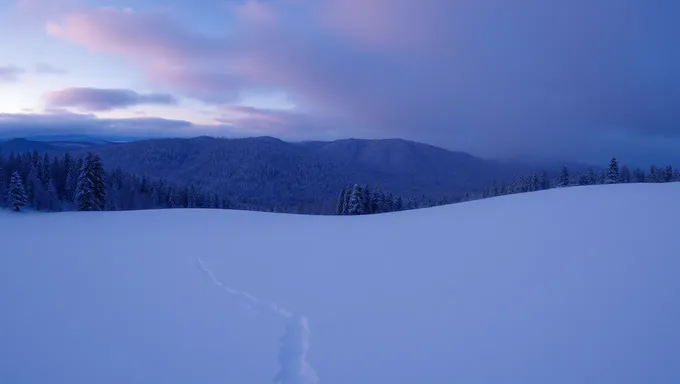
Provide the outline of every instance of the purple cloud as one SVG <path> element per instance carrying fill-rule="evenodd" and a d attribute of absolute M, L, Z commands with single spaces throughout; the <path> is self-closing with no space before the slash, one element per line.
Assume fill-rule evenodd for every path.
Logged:
<path fill-rule="evenodd" d="M 675 36 L 680 35 L 680 26 L 673 17 L 680 12 L 680 3 L 631 0 L 623 8 L 618 0 L 589 1 L 491 0 L 480 2 L 476 0 L 285 0 L 274 2 L 242 1 L 230 8 L 237 19 L 223 36 L 207 36 L 186 28 L 168 13 L 91 9 L 69 14 L 48 26 L 49 34 L 99 51 L 119 54 L 140 65 L 152 81 L 209 102 L 233 102 L 242 91 L 269 87 L 285 91 L 305 110 L 327 122 L 340 117 L 348 127 L 360 127 L 370 133 L 419 140 L 485 155 L 568 155 L 601 150 L 600 143 L 614 137 L 680 138 L 680 110 L 674 106 L 680 98 L 680 55 Z"/>
<path fill-rule="evenodd" d="M 25 73 L 25 70 L 22 68 L 14 66 L 0 66 L 0 82 L 13 82 L 17 81 L 21 75 Z"/>
<path fill-rule="evenodd" d="M 142 94 L 137 93 L 131 90 L 121 89 L 74 88 L 63 89 L 47 92 L 45 98 L 50 106 L 59 107 L 76 107 L 86 111 L 107 111 L 146 104 L 174 105 L 177 101 L 172 95 L 156 93 Z"/>
<path fill-rule="evenodd" d="M 69 71 L 63 68 L 57 67 L 50 64 L 44 63 L 36 63 L 34 69 L 37 74 L 51 75 L 54 74 L 58 75 L 61 74 L 67 74 L 70 72 Z"/>
<path fill-rule="evenodd" d="M 192 137 L 204 135 L 219 136 L 238 136 L 237 132 L 226 126 L 207 126 L 195 125 L 186 121 L 147 117 L 112 119 L 97 118 L 95 115 L 74 113 L 57 109 L 53 109 L 41 114 L 14 114 L 0 113 L 0 138 L 9 138 L 46 135 L 77 134 L 117 136 L 140 138 L 169 137 Z"/>

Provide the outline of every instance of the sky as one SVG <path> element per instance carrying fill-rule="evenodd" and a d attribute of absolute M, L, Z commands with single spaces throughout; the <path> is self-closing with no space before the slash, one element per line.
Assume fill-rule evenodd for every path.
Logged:
<path fill-rule="evenodd" d="M 675 0 L 226 0 L 7 0 L 0 2 L 0 137 L 40 132 L 120 134 L 143 137 L 188 136 L 273 136 L 288 140 L 329 140 L 345 138 L 405 138 L 490 158 L 548 158 L 602 162 L 614 155 L 630 161 L 680 162 L 680 144 L 680 25 L 676 21 L 680 6 Z"/>

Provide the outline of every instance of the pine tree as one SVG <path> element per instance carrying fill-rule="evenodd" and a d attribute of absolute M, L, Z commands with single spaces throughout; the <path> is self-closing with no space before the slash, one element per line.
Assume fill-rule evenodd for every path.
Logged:
<path fill-rule="evenodd" d="M 666 167 L 664 171 L 663 180 L 665 182 L 671 182 L 673 179 L 673 167 L 669 165 L 669 166 Z"/>
<path fill-rule="evenodd" d="M 4 206 L 5 198 L 6 187 L 5 186 L 5 171 L 3 166 L 4 161 L 1 151 L 0 153 L 0 207 Z"/>
<path fill-rule="evenodd" d="M 67 173 L 65 185 L 65 200 L 70 203 L 76 203 L 76 198 L 77 188 L 80 175 L 80 170 L 82 169 L 84 161 L 81 157 L 77 162 L 70 161 L 67 169 Z"/>
<path fill-rule="evenodd" d="M 337 201 L 336 208 L 336 214 L 339 215 L 344 215 L 345 213 L 345 203 L 347 191 L 347 186 L 343 187 Z"/>
<path fill-rule="evenodd" d="M 605 180 L 605 184 L 608 184 L 619 183 L 620 179 L 620 177 L 618 163 L 615 157 L 613 157 L 610 162 Z"/>
<path fill-rule="evenodd" d="M 370 204 L 372 213 L 383 213 L 382 209 L 384 204 L 384 195 L 382 191 L 378 189 L 375 189 L 371 197 L 371 202 Z"/>
<path fill-rule="evenodd" d="M 544 171 L 542 175 L 541 180 L 540 186 L 542 190 L 546 190 L 550 188 L 550 182 L 547 171 Z"/>
<path fill-rule="evenodd" d="M 394 210 L 397 211 L 402 211 L 404 208 L 403 201 L 401 196 L 398 196 L 395 200 L 394 206 Z"/>
<path fill-rule="evenodd" d="M 363 208 L 364 208 L 363 197 L 363 191 L 361 185 L 355 184 L 352 191 L 350 195 L 349 204 L 349 209 L 348 214 L 353 215 L 360 215 L 364 213 Z"/>
<path fill-rule="evenodd" d="M 541 189 L 541 185 L 540 180 L 538 174 L 533 174 L 532 177 L 531 181 L 532 185 L 532 191 L 537 191 Z"/>
<path fill-rule="evenodd" d="M 561 171 L 561 173 L 559 179 L 559 186 L 562 187 L 566 187 L 570 185 L 570 176 L 568 170 L 566 166 L 564 166 Z"/>
<path fill-rule="evenodd" d="M 100 157 L 88 152 L 83 161 L 78 180 L 75 197 L 77 209 L 83 211 L 100 211 L 105 210 L 106 206 L 105 193 L 106 195 L 106 185 L 104 179 L 104 170 Z"/>
<path fill-rule="evenodd" d="M 17 171 L 15 171 L 12 176 L 9 186 L 8 193 L 8 202 L 10 207 L 15 211 L 20 211 L 21 207 L 25 206 L 28 202 L 28 198 L 25 190 L 23 184 L 21 177 Z"/>
<path fill-rule="evenodd" d="M 624 165 L 624 166 L 621 167 L 620 177 L 620 181 L 623 183 L 630 183 L 632 178 L 631 175 L 631 173 L 628 167 Z"/>
<path fill-rule="evenodd" d="M 648 182 L 655 183 L 660 182 L 658 175 L 658 171 L 656 166 L 652 165 L 650 168 L 648 176 L 646 178 Z"/>
<path fill-rule="evenodd" d="M 46 208 L 50 211 L 56 211 L 60 210 L 59 201 L 57 190 L 52 180 L 48 180 L 45 197 L 46 197 Z"/>
<path fill-rule="evenodd" d="M 363 211 L 365 214 L 369 214 L 373 213 L 371 209 L 371 193 L 369 188 L 368 185 L 364 185 L 363 188 L 363 195 L 362 199 L 363 205 Z"/>
<path fill-rule="evenodd" d="M 344 196 L 343 207 L 343 212 L 344 216 L 349 214 L 349 210 L 350 198 L 352 190 L 352 186 L 348 184 L 345 188 L 346 192 Z"/>
<path fill-rule="evenodd" d="M 394 197 L 392 193 L 388 192 L 385 195 L 384 199 L 384 203 L 382 211 L 385 212 L 393 212 L 394 210 Z"/>
<path fill-rule="evenodd" d="M 589 185 L 596 185 L 598 182 L 598 178 L 593 169 L 594 168 L 589 168 L 588 173 L 588 177 Z"/>

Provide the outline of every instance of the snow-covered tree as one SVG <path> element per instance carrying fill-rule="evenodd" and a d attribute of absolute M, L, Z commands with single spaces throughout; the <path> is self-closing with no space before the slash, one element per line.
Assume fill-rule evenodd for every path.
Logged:
<path fill-rule="evenodd" d="M 564 166 L 561 171 L 558 182 L 559 187 L 566 187 L 570 185 L 570 176 L 568 170 L 566 166 Z"/>
<path fill-rule="evenodd" d="M 371 209 L 371 193 L 368 185 L 364 185 L 363 188 L 363 194 L 362 198 L 363 206 L 363 210 L 364 214 L 368 214 L 373 213 Z"/>
<path fill-rule="evenodd" d="M 630 183 L 632 178 L 631 173 L 629 169 L 626 165 L 621 166 L 620 175 L 620 182 L 625 183 Z"/>
<path fill-rule="evenodd" d="M 376 213 L 381 213 L 385 211 L 383 211 L 384 205 L 384 201 L 385 197 L 382 191 L 376 189 L 373 194 L 371 198 L 371 212 Z"/>
<path fill-rule="evenodd" d="M 84 159 L 78 180 L 75 199 L 77 209 L 83 211 L 100 211 L 105 210 L 106 206 L 105 194 L 106 192 L 106 185 L 104 181 L 104 170 L 99 156 L 91 153 L 87 153 Z"/>
<path fill-rule="evenodd" d="M 347 190 L 347 186 L 343 187 L 338 198 L 336 206 L 336 213 L 337 215 L 341 215 L 345 214 L 345 205 Z"/>
<path fill-rule="evenodd" d="M 355 184 L 350 194 L 348 214 L 353 215 L 359 215 L 364 214 L 363 190 L 361 186 L 357 184 Z"/>
<path fill-rule="evenodd" d="M 394 207 L 394 211 L 402 211 L 404 208 L 403 200 L 401 196 L 398 196 L 395 200 Z"/>
<path fill-rule="evenodd" d="M 546 190 L 550 188 L 550 182 L 547 171 L 544 171 L 542 174 L 540 186 L 542 190 Z"/>
<path fill-rule="evenodd" d="M 12 175 L 7 195 L 8 199 L 8 203 L 11 208 L 15 211 L 20 211 L 21 207 L 25 206 L 28 202 L 28 197 L 23 185 L 23 182 L 19 173 L 16 170 Z"/>
<path fill-rule="evenodd" d="M 671 182 L 673 179 L 673 167 L 669 165 L 664 170 L 663 177 L 663 181 L 666 182 Z"/>
<path fill-rule="evenodd" d="M 608 184 L 619 183 L 620 179 L 620 176 L 618 163 L 615 157 L 613 157 L 610 162 L 605 180 L 605 184 Z"/>
<path fill-rule="evenodd" d="M 588 184 L 590 185 L 594 185 L 598 183 L 598 178 L 593 168 L 589 168 L 588 173 Z"/>

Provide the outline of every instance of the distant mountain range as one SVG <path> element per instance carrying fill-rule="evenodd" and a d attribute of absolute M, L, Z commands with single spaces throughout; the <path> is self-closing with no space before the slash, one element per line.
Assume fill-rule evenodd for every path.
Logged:
<path fill-rule="evenodd" d="M 56 154 L 68 151 L 78 155 L 90 150 L 99 154 L 107 168 L 120 168 L 125 171 L 150 177 L 161 177 L 183 185 L 194 185 L 227 195 L 231 199 L 254 209 L 278 209 L 286 211 L 331 212 L 341 188 L 347 184 L 367 184 L 407 198 L 445 198 L 450 201 L 487 187 L 495 180 L 508 180 L 518 175 L 542 171 L 541 164 L 502 162 L 481 159 L 466 153 L 449 151 L 438 147 L 399 139 L 373 140 L 352 139 L 329 142 L 308 142 L 292 143 L 269 137 L 230 139 L 199 137 L 188 139 L 157 139 L 118 143 L 88 139 L 47 141 L 16 139 L 0 143 L 0 149 L 3 153 L 33 151 Z M 558 170 L 552 165 L 548 170 L 553 173 Z"/>

